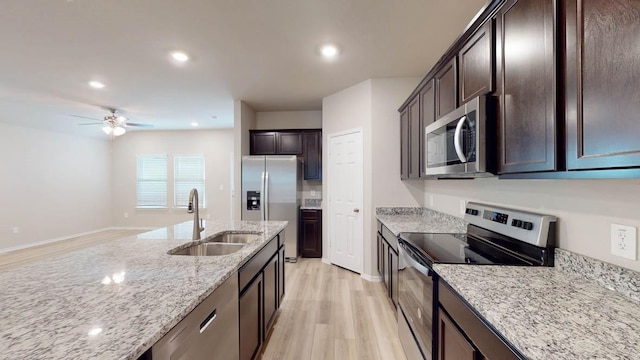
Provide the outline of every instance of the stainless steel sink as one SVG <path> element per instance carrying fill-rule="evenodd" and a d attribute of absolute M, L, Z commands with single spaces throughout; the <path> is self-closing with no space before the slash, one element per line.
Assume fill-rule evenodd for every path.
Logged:
<path fill-rule="evenodd" d="M 251 242 L 255 240 L 259 237 L 259 234 L 251 233 L 223 233 L 207 240 L 207 242 L 218 243 L 232 243 L 245 244 Z"/>
<path fill-rule="evenodd" d="M 193 245 L 179 250 L 170 252 L 171 255 L 179 255 L 202 256 L 215 256 L 228 255 L 234 253 L 242 248 L 247 244 L 239 243 L 220 243 L 222 242 L 215 243 L 208 242 L 195 245 Z"/>

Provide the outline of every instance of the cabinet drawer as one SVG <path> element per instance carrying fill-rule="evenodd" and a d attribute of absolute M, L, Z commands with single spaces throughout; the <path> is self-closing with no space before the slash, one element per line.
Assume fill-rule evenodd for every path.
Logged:
<path fill-rule="evenodd" d="M 301 212 L 302 219 L 318 220 L 318 210 L 303 209 Z"/>
<path fill-rule="evenodd" d="M 276 236 L 261 250 L 248 261 L 239 271 L 239 287 L 241 293 L 244 289 L 257 274 L 261 271 L 278 249 L 278 236 Z"/>
<path fill-rule="evenodd" d="M 386 226 L 382 225 L 382 230 L 381 234 L 385 240 L 393 250 L 397 253 L 398 251 L 398 245 L 397 236 L 394 235 Z"/>

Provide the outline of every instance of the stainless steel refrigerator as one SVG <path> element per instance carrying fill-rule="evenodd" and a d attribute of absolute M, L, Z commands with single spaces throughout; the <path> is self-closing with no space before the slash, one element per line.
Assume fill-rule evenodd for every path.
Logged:
<path fill-rule="evenodd" d="M 285 259 L 294 263 L 298 256 L 298 214 L 300 202 L 302 171 L 301 161 L 295 156 L 275 155 L 271 156 L 243 156 L 242 161 L 242 220 L 266 220 L 289 221 L 285 231 Z"/>

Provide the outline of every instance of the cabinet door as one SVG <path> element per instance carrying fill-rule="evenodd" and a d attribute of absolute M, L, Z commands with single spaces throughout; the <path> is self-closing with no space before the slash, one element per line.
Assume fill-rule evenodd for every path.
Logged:
<path fill-rule="evenodd" d="M 554 53 L 554 0 L 508 0 L 497 15 L 496 23 L 497 47 L 499 53 L 497 65 L 499 77 L 499 111 L 500 117 L 498 169 L 499 173 L 509 173 L 557 170 L 557 159 L 556 148 L 557 138 L 555 101 L 556 97 Z"/>
<path fill-rule="evenodd" d="M 282 303 L 285 293 L 285 247 L 284 245 L 279 248 L 278 254 L 278 264 L 279 268 L 278 273 L 278 307 L 280 307 Z"/>
<path fill-rule="evenodd" d="M 322 258 L 321 216 L 321 210 L 301 210 L 301 257 Z"/>
<path fill-rule="evenodd" d="M 583 169 L 629 167 L 640 167 L 640 142 L 637 137 L 640 132 L 640 122 L 637 117 L 640 112 L 640 61 L 637 50 L 640 37 L 640 23 L 638 16 L 640 9 L 640 2 L 636 0 L 568 0 L 566 12 L 566 49 L 567 63 L 566 95 L 567 169 Z"/>
<path fill-rule="evenodd" d="M 303 137 L 304 176 L 304 180 L 322 180 L 322 131 L 309 131 L 304 133 Z"/>
<path fill-rule="evenodd" d="M 389 246 L 383 238 L 382 245 L 382 251 L 384 264 L 383 265 L 383 283 L 388 292 L 389 288 L 390 290 L 389 265 Z"/>
<path fill-rule="evenodd" d="M 250 155 L 273 155 L 277 154 L 277 132 L 250 132 Z"/>
<path fill-rule="evenodd" d="M 422 177 L 426 176 L 425 170 L 426 171 L 424 158 L 425 136 L 425 132 L 424 128 L 435 121 L 435 100 L 434 81 L 430 80 L 424 88 L 420 90 L 419 96 L 420 110 L 420 126 L 419 131 L 420 147 L 419 151 L 420 159 L 420 176 Z"/>
<path fill-rule="evenodd" d="M 435 76 L 435 91 L 436 95 L 435 99 L 436 103 L 436 120 L 442 116 L 447 114 L 452 111 L 457 107 L 457 72 L 456 59 L 454 56 Z"/>
<path fill-rule="evenodd" d="M 395 307 L 397 308 L 398 302 L 398 283 L 399 279 L 398 264 L 398 255 L 393 249 L 389 248 L 389 262 L 390 292 L 391 299 Z"/>
<path fill-rule="evenodd" d="M 384 254 L 383 245 L 384 243 L 382 239 L 382 237 L 378 232 L 377 237 L 377 268 L 379 273 L 381 277 L 383 277 L 384 271 Z"/>
<path fill-rule="evenodd" d="M 267 264 L 263 270 L 264 286 L 264 318 L 263 340 L 266 340 L 268 333 L 276 314 L 278 293 L 278 254 L 275 254 Z"/>
<path fill-rule="evenodd" d="M 414 179 L 419 178 L 421 169 L 420 164 L 422 158 L 420 149 L 421 141 L 421 128 L 419 102 L 419 96 L 416 96 L 408 105 L 410 142 L 409 147 L 409 178 Z"/>
<path fill-rule="evenodd" d="M 303 151 L 303 142 L 302 133 L 298 132 L 278 132 L 277 149 L 277 154 L 282 155 L 302 155 Z"/>
<path fill-rule="evenodd" d="M 494 49 L 493 45 L 492 28 L 493 23 L 490 19 L 483 27 L 479 28 L 475 34 L 470 38 L 460 51 L 458 56 L 460 70 L 459 93 L 460 104 L 463 104 L 476 97 L 482 95 L 487 94 L 493 91 L 493 65 Z"/>
<path fill-rule="evenodd" d="M 466 337 L 459 331 L 457 327 L 444 311 L 440 310 L 439 312 L 438 355 L 438 360 L 476 360 L 476 354 L 477 352 L 473 345 L 467 341 Z"/>
<path fill-rule="evenodd" d="M 400 153 L 401 157 L 400 161 L 401 167 L 401 179 L 407 179 L 409 176 L 410 159 L 409 161 L 410 147 L 409 120 L 409 108 L 407 107 L 401 112 L 400 117 L 400 141 L 401 151 Z"/>
<path fill-rule="evenodd" d="M 262 342 L 262 323 L 263 319 L 262 302 L 263 287 L 262 274 L 260 274 L 245 291 L 241 296 L 239 301 L 240 335 L 240 360 L 251 360 L 259 348 Z"/>

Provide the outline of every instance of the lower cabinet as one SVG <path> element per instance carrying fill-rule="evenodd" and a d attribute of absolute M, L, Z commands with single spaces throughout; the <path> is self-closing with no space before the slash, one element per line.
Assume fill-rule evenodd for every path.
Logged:
<path fill-rule="evenodd" d="M 314 209 L 300 209 L 300 229 L 299 244 L 300 252 L 302 257 L 317 258 L 322 258 L 322 210 Z"/>
<path fill-rule="evenodd" d="M 383 283 L 387 291 L 387 295 L 391 300 L 393 305 L 397 308 L 398 298 L 398 282 L 399 278 L 398 265 L 397 238 L 383 225 L 379 224 L 377 238 L 378 259 L 377 263 L 379 272 L 382 278 Z"/>
<path fill-rule="evenodd" d="M 496 359 L 504 360 L 519 359 L 527 359 L 514 350 L 492 329 L 486 325 L 482 319 L 440 278 L 438 284 L 438 322 L 437 349 L 438 360 L 463 360 Z"/>
<path fill-rule="evenodd" d="M 273 324 L 284 293 L 284 238 L 279 235 L 274 238 L 245 264 L 238 272 L 239 296 L 239 360 L 251 360 L 257 356 Z"/>

